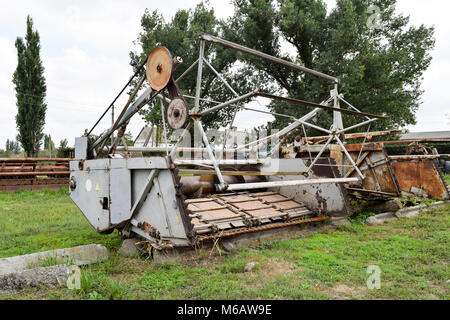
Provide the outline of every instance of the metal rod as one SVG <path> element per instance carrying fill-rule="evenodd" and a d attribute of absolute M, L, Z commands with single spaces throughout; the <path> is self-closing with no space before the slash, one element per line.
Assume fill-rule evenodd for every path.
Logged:
<path fill-rule="evenodd" d="M 174 157 L 177 150 L 180 144 L 188 133 L 189 133 L 189 131 L 192 127 L 193 124 L 192 119 L 188 124 L 187 126 L 178 140 L 172 149 L 170 155 L 172 158 Z"/>
<path fill-rule="evenodd" d="M 216 101 L 208 99 L 200 98 L 200 101 L 204 101 L 210 103 L 218 104 L 222 104 L 223 102 Z M 195 97 L 188 95 L 183 95 L 183 97 L 193 99 L 195 99 Z"/>
<path fill-rule="evenodd" d="M 165 140 L 166 154 L 168 157 L 169 153 L 168 146 L 167 133 L 165 119 L 165 110 L 162 98 L 161 100 L 161 108 L 162 118 L 164 134 Z"/>
<path fill-rule="evenodd" d="M 202 115 L 210 113 L 214 111 L 216 111 L 225 107 L 231 104 L 233 104 L 245 99 L 255 96 L 258 93 L 259 89 L 259 88 L 253 91 L 238 97 L 229 101 L 202 111 Z"/>
<path fill-rule="evenodd" d="M 379 119 L 372 119 L 368 120 L 359 124 L 354 125 L 350 127 L 337 131 L 337 134 L 340 134 L 351 130 L 371 123 L 376 121 Z"/>
<path fill-rule="evenodd" d="M 256 160 L 216 160 L 217 165 L 251 165 L 264 164 L 266 161 L 266 159 L 260 159 Z M 178 160 L 174 160 L 175 165 L 194 165 L 199 166 L 212 165 L 214 161 L 210 160 L 180 160 L 176 159 Z"/>
<path fill-rule="evenodd" d="M 145 61 L 139 66 L 137 70 L 134 74 L 128 81 L 126 85 L 124 86 L 120 92 L 109 106 L 98 120 L 91 129 L 88 133 L 87 136 L 89 136 L 106 114 L 125 90 L 129 85 L 132 81 L 138 74 L 145 65 L 147 61 Z"/>
<path fill-rule="evenodd" d="M 199 56 L 198 63 L 197 79 L 196 86 L 196 92 L 194 109 L 194 113 L 199 111 L 200 110 L 200 106 L 201 86 L 202 76 L 203 62 L 203 58 L 205 46 L 205 41 L 202 39 L 200 42 Z"/>
<path fill-rule="evenodd" d="M 216 70 L 203 56 L 203 59 L 206 64 L 216 75 L 225 85 L 236 97 L 239 97 L 239 95 L 228 83 Z"/>
<path fill-rule="evenodd" d="M 333 136 L 330 136 L 327 142 L 321 150 L 314 160 L 311 164 L 307 171 L 308 172 L 310 172 L 313 167 L 314 167 L 316 163 L 320 158 L 323 153 L 331 142 L 333 138 Z"/>
<path fill-rule="evenodd" d="M 272 188 L 292 186 L 307 185 L 314 185 L 334 183 L 344 183 L 357 182 L 360 180 L 357 178 L 331 178 L 329 179 L 307 179 L 303 180 L 281 181 L 277 181 L 257 183 L 252 183 L 232 184 L 228 185 L 228 191 L 248 190 L 259 189 Z"/>
<path fill-rule="evenodd" d="M 194 66 L 198 63 L 199 60 L 198 59 L 190 66 L 189 67 L 189 68 L 183 72 L 183 74 L 175 80 L 175 83 L 179 83 L 177 82 L 180 81 L 188 72 L 192 70 Z"/>
<path fill-rule="evenodd" d="M 360 113 L 361 113 L 361 111 L 345 100 L 343 99 L 343 95 L 341 94 L 342 95 L 338 95 L 338 98 L 346 104 L 351 108 Z M 364 116 L 368 119 L 371 119 L 367 116 Z"/>
<path fill-rule="evenodd" d="M 275 100 L 278 100 L 287 102 L 295 104 L 307 105 L 312 107 L 319 108 L 327 110 L 340 112 L 343 113 L 353 115 L 368 116 L 372 118 L 384 119 L 388 117 L 386 116 L 380 116 L 367 113 L 358 112 L 350 110 L 333 107 L 306 101 L 297 99 L 278 96 L 262 92 L 260 92 L 256 95 L 263 97 Z"/>
<path fill-rule="evenodd" d="M 361 172 L 356 164 L 353 160 L 343 144 L 337 135 L 336 134 L 335 138 L 338 143 L 341 147 L 344 153 L 355 169 L 355 170 L 361 178 L 363 181 L 365 178 L 365 177 Z"/>
<path fill-rule="evenodd" d="M 314 75 L 337 83 L 340 81 L 336 78 L 325 74 L 293 63 L 261 52 L 256 50 L 252 49 L 246 47 L 208 34 L 202 33 L 200 37 L 205 40 L 221 44 L 222 45 L 233 49 L 253 55 L 282 65 Z"/>
<path fill-rule="evenodd" d="M 128 147 L 129 152 L 163 152 L 166 150 L 165 147 Z M 180 147 L 179 147 L 177 149 L 178 152 L 190 152 L 201 153 L 207 151 L 207 149 L 205 148 Z M 225 149 L 225 152 L 235 152 L 244 153 L 249 152 L 252 150 L 248 149 L 237 150 L 235 149 Z M 122 151 L 125 149 L 121 146 L 119 146 L 115 149 L 118 151 Z M 217 149 L 213 149 L 214 152 Z"/>
<path fill-rule="evenodd" d="M 152 88 L 148 88 L 130 107 L 128 102 L 132 103 L 131 102 L 130 98 L 126 105 L 123 109 L 120 115 L 116 120 L 115 125 L 113 126 L 94 143 L 93 148 L 96 148 L 106 139 L 118 128 L 128 121 L 134 113 L 132 112 L 135 108 L 139 108 L 146 103 L 148 98 L 152 91 Z M 145 75 L 141 79 L 145 79 Z M 131 116 L 128 115 L 132 113 Z"/>
<path fill-rule="evenodd" d="M 202 136 L 203 141 L 206 147 L 208 155 L 213 164 L 215 170 L 217 174 L 218 179 L 220 183 L 219 187 L 219 191 L 223 191 L 225 190 L 227 186 L 222 175 L 218 164 L 211 148 L 207 137 L 206 134 L 203 129 L 202 124 L 200 120 L 194 120 L 198 130 L 199 130 Z"/>

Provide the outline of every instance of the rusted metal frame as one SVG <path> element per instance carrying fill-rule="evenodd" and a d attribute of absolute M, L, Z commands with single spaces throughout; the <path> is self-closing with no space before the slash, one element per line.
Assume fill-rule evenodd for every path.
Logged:
<path fill-rule="evenodd" d="M 371 152 L 365 152 L 363 156 L 356 162 L 356 165 L 359 166 L 366 158 L 370 153 Z M 355 170 L 355 169 L 353 166 L 345 175 L 344 177 L 349 177 Z"/>
<path fill-rule="evenodd" d="M 369 137 L 384 136 L 395 133 L 398 133 L 402 131 L 396 130 L 391 130 L 389 131 L 383 131 L 369 132 Z M 366 136 L 366 133 L 354 133 L 350 134 L 346 134 L 345 136 L 345 140 L 351 140 L 363 138 Z M 312 144 L 319 143 L 328 139 L 328 136 L 320 136 L 318 137 L 310 137 L 306 140 Z M 388 142 L 382 142 L 385 144 Z"/>
<path fill-rule="evenodd" d="M 70 171 L 51 171 L 43 172 L 35 171 L 31 171 L 29 172 L 0 172 L 0 177 L 7 176 L 29 176 L 48 175 L 70 175 Z"/>
<path fill-rule="evenodd" d="M 440 157 L 440 155 L 402 155 L 398 156 L 389 156 L 389 159 L 393 161 L 401 161 L 420 160 L 428 160 L 439 159 Z"/>
<path fill-rule="evenodd" d="M 67 158 L 0 158 L 0 163 L 1 161 L 2 165 L 5 163 L 27 163 L 46 162 L 63 162 L 65 163 L 70 161 L 73 159 Z"/>
<path fill-rule="evenodd" d="M 367 161 L 368 167 L 370 171 L 374 177 L 375 179 L 376 185 L 378 189 L 377 191 L 381 191 L 382 189 L 382 187 L 379 181 L 378 176 L 375 171 L 375 168 L 380 165 L 385 163 L 385 160 L 379 161 L 376 164 L 376 165 L 372 163 L 373 162 L 369 159 L 371 158 L 367 158 Z"/>
<path fill-rule="evenodd" d="M 279 138 L 285 135 L 298 128 L 298 127 L 301 123 L 297 121 L 296 121 L 290 125 L 279 132 L 270 136 L 262 138 L 244 145 L 237 148 L 236 149 L 238 150 L 250 147 L 254 145 L 260 146 L 263 142 L 266 142 L 270 140 L 270 139 Z M 316 109 L 299 119 L 295 120 L 307 121 L 315 116 L 321 109 L 317 108 Z"/>
<path fill-rule="evenodd" d="M 341 147 L 344 153 L 355 169 L 355 170 L 361 178 L 362 179 L 363 179 L 364 181 L 365 177 L 359 169 L 355 163 L 346 149 L 344 145 L 337 135 L 334 136 L 335 139 Z"/>
<path fill-rule="evenodd" d="M 330 136 L 327 141 L 326 143 L 320 151 L 316 157 L 313 162 L 312 162 L 307 170 L 307 172 L 310 172 L 320 158 L 327 148 L 329 144 L 330 144 L 333 139 L 333 136 Z"/>
<path fill-rule="evenodd" d="M 399 196 L 397 194 L 389 193 L 373 190 L 362 189 L 350 187 L 349 187 L 345 189 L 355 192 L 368 193 L 379 194 L 385 196 L 395 197 Z"/>
<path fill-rule="evenodd" d="M 214 154 L 209 143 L 209 141 L 204 130 L 203 129 L 202 124 L 200 120 L 194 120 L 195 124 L 200 132 L 202 136 L 203 143 L 204 143 L 209 157 L 212 162 L 219 181 L 220 182 L 218 186 L 215 187 L 219 190 L 217 191 L 222 191 L 226 190 L 227 186 L 226 182 L 224 180 L 218 164 Z"/>
<path fill-rule="evenodd" d="M 276 229 L 292 226 L 309 223 L 320 222 L 327 220 L 327 218 L 322 216 L 323 217 L 318 217 L 309 219 L 299 220 L 297 221 L 280 223 L 266 226 L 249 228 L 250 229 L 242 229 L 230 232 L 225 232 L 220 235 L 216 235 L 204 236 L 198 237 L 197 242 L 201 242 L 218 239 L 219 238 L 227 238 L 232 237 L 238 235 L 256 232 L 258 232 Z"/>
<path fill-rule="evenodd" d="M 202 39 L 223 45 L 223 46 L 227 47 L 243 52 L 265 59 L 288 67 L 311 74 L 315 76 L 320 77 L 337 83 L 340 81 L 336 78 L 331 76 L 293 63 L 261 52 L 223 39 L 213 36 L 208 34 L 202 33 L 200 37 Z"/>
<path fill-rule="evenodd" d="M 430 142 L 450 142 L 450 138 L 428 138 L 424 139 L 414 139 L 406 140 L 388 141 L 381 142 L 379 143 L 388 144 L 406 144 L 416 142 L 421 142 L 425 143 Z"/>
<path fill-rule="evenodd" d="M 381 116 L 367 113 L 352 111 L 353 110 L 343 109 L 339 108 L 321 104 L 310 102 L 298 99 L 291 98 L 279 96 L 274 95 L 262 92 L 260 92 L 256 95 L 263 97 L 265 97 L 270 99 L 283 101 L 295 104 L 305 105 L 313 107 L 331 111 L 335 111 L 348 114 L 353 115 L 367 116 L 373 118 L 384 119 L 387 117 L 385 116 Z"/>
<path fill-rule="evenodd" d="M 310 162 L 311 160 L 311 164 L 313 160 L 312 155 L 309 144 L 307 141 L 308 140 L 305 140 L 307 148 L 309 154 Z M 307 135 L 304 125 L 302 125 L 302 129 L 305 137 L 305 139 L 307 139 Z"/>
<path fill-rule="evenodd" d="M 367 139 L 371 126 L 371 124 L 369 124 L 366 136 L 365 135 L 364 140 L 362 144 L 361 149 L 359 153 L 357 160 L 358 159 L 357 163 L 358 162 L 361 156 L 365 146 L 365 143 Z"/>
<path fill-rule="evenodd" d="M 175 83 L 177 83 L 188 73 L 193 69 L 198 62 L 199 60 L 197 59 L 194 63 L 190 64 L 192 65 L 188 67 L 189 68 L 185 70 L 182 75 L 179 76 L 175 81 Z"/>
<path fill-rule="evenodd" d="M 251 183 L 232 184 L 228 185 L 228 190 L 232 191 L 243 190 L 247 190 L 268 188 L 272 188 L 292 186 L 305 185 L 312 185 L 334 183 L 345 183 L 356 182 L 360 180 L 357 178 L 330 178 L 328 179 L 309 179 L 301 180 L 279 181 Z"/>

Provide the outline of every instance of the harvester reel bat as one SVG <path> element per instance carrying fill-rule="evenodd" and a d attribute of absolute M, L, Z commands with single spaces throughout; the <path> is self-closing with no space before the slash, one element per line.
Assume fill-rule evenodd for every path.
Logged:
<path fill-rule="evenodd" d="M 150 54 L 147 62 L 146 71 L 147 80 L 152 88 L 157 91 L 161 90 L 165 88 L 169 82 L 172 75 L 173 67 L 173 60 L 172 55 L 168 49 L 163 46 L 159 46 L 152 50 Z"/>
<path fill-rule="evenodd" d="M 170 127 L 175 130 L 185 127 L 188 121 L 189 117 L 189 110 L 187 105 L 183 99 L 179 98 L 174 98 L 169 105 L 167 109 L 167 121 Z"/>

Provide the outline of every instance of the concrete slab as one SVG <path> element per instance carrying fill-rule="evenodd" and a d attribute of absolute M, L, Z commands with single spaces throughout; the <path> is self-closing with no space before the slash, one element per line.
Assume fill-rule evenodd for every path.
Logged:
<path fill-rule="evenodd" d="M 107 248 L 102 245 L 96 244 L 91 244 L 70 248 L 53 250 L 6 258 L 0 259 L 0 275 L 3 275 L 17 272 L 33 268 L 39 266 L 48 261 L 55 262 L 55 264 L 62 264 L 67 263 L 77 265 L 86 265 L 107 260 L 109 256 Z"/>
<path fill-rule="evenodd" d="M 52 287 L 56 287 L 65 284 L 69 276 L 69 267 L 66 265 L 56 265 L 58 266 L 45 267 L 41 267 L 0 276 L 0 293 L 12 293 L 28 287 L 39 287 L 43 286 Z"/>

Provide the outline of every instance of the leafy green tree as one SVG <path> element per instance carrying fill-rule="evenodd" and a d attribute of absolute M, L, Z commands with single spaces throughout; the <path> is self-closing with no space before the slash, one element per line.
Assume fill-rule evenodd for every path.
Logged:
<path fill-rule="evenodd" d="M 45 117 L 47 105 L 45 101 L 46 91 L 46 82 L 44 76 L 44 70 L 40 56 L 40 38 L 38 32 L 33 29 L 33 20 L 29 15 L 27 18 L 27 31 L 25 40 L 19 37 L 16 40 L 15 45 L 17 49 L 18 61 L 17 67 L 13 76 L 13 81 L 16 93 L 18 112 L 16 116 L 16 122 L 19 133 L 17 138 L 28 156 L 35 157 L 39 150 L 43 136 L 43 130 L 45 123 Z"/>
<path fill-rule="evenodd" d="M 232 28 L 232 32 L 228 30 L 229 39 L 263 52 L 283 58 L 336 77 L 340 78 L 339 91 L 345 94 L 345 99 L 362 111 L 378 114 L 386 112 L 390 118 L 373 124 L 371 129 L 387 129 L 401 127 L 416 123 L 415 114 L 421 102 L 420 98 L 423 92 L 420 88 L 423 74 L 431 62 L 430 52 L 434 46 L 434 27 L 416 26 L 409 25 L 409 18 L 395 11 L 396 0 L 337 0 L 335 7 L 328 14 L 325 2 L 321 0 L 234 0 L 235 15 L 226 22 Z M 308 74 L 303 74 L 258 58 L 242 54 L 240 58 L 247 66 L 245 72 L 262 85 L 263 89 L 318 103 L 328 96 L 332 87 L 331 83 Z M 299 117 L 312 109 L 280 102 L 271 102 L 270 107 L 273 111 L 295 115 Z M 370 5 L 376 5 L 380 10 L 379 22 L 372 29 L 368 23 L 375 17 Z M 316 122 L 323 125 L 332 123 L 332 113 L 322 112 Z M 344 116 L 344 124 L 351 125 L 362 120 L 354 116 Z M 294 49 L 289 53 L 283 50 L 285 42 Z M 286 124 L 287 119 L 277 118 L 276 124 L 282 125 Z"/>
<path fill-rule="evenodd" d="M 43 138 L 44 144 L 44 150 L 56 150 L 55 145 L 52 139 L 51 138 L 50 134 L 44 134 L 44 140 Z"/>
<path fill-rule="evenodd" d="M 74 152 L 74 148 L 69 147 L 68 144 L 68 140 L 66 139 L 64 139 L 60 141 L 60 144 L 57 150 L 57 152 L 56 156 L 59 158 L 65 158 L 73 156 Z"/>
<path fill-rule="evenodd" d="M 8 152 L 14 154 L 18 154 L 22 151 L 21 150 L 19 143 L 16 141 L 7 139 L 5 148 L 6 152 Z"/>
<path fill-rule="evenodd" d="M 150 52 L 157 46 L 162 45 L 168 48 L 173 55 L 178 55 L 183 58 L 183 62 L 176 70 L 174 75 L 175 79 L 197 60 L 199 56 L 199 35 L 203 32 L 227 38 L 230 27 L 215 16 L 214 9 L 208 8 L 207 4 L 201 2 L 192 10 L 178 10 L 171 21 L 166 22 L 160 13 L 156 11 L 150 12 L 146 10 L 141 20 L 142 31 L 135 42 L 140 48 L 139 52 L 130 52 L 131 64 L 135 70 L 140 64 L 146 60 Z M 248 81 L 241 77 L 242 73 L 237 76 L 238 72 L 232 68 L 237 60 L 237 52 L 206 42 L 205 57 L 213 66 L 232 86 L 240 94 L 244 94 L 249 86 Z M 218 101 L 227 101 L 235 96 L 220 82 L 217 77 L 205 64 L 202 76 L 202 98 Z M 228 109 L 205 116 L 202 120 L 206 127 L 217 127 L 225 124 L 231 120 L 233 112 Z M 190 71 L 178 84 L 183 93 L 195 97 L 197 67 Z M 160 102 L 158 99 L 153 108 L 145 109 L 141 114 L 146 121 L 155 125 L 161 124 L 161 109 Z M 192 109 L 194 100 L 186 99 Z M 202 104 L 208 106 L 206 102 Z"/>

